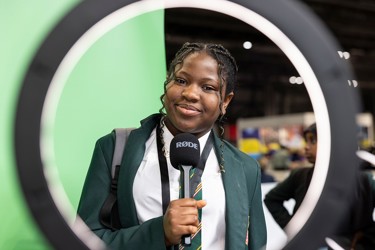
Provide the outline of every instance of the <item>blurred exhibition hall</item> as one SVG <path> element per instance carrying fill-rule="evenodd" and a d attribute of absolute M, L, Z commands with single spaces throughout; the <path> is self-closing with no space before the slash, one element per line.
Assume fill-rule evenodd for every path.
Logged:
<path fill-rule="evenodd" d="M 284 25 L 299 21 L 308 13 L 304 23 L 319 24 L 313 33 L 302 25 L 282 35 L 294 42 L 304 35 L 321 34 L 324 26 L 332 37 L 323 33 L 322 37 L 334 38 L 338 49 L 329 50 L 332 65 L 337 65 L 327 78 L 333 81 L 327 84 L 316 77 L 316 86 L 326 84 L 323 92 L 330 90 L 330 102 L 348 104 L 343 109 L 339 104 L 324 122 L 319 124 L 317 104 L 321 99 L 312 101 L 311 78 L 304 82 L 298 63 L 305 60 L 295 60 L 276 42 L 249 22 L 234 18 L 238 13 L 228 15 L 211 10 L 211 6 L 187 8 L 186 3 L 202 4 L 206 1 L 162 1 L 154 8 L 127 8 L 155 4 L 151 1 L 90 1 L 72 0 L 0 1 L 0 29 L 5 38 L 1 40 L 0 74 L 2 78 L 0 116 L 5 119 L 0 128 L 0 171 L 3 229 L 0 234 L 0 249 L 82 249 L 65 246 L 66 242 L 89 244 L 90 239 L 83 242 L 78 231 L 72 230 L 76 217 L 82 191 L 96 141 L 118 127 L 140 127 L 140 121 L 162 108 L 161 97 L 166 69 L 180 47 L 186 42 L 204 42 L 220 44 L 229 50 L 237 62 L 238 76 L 235 94 L 226 112 L 223 137 L 242 151 L 258 160 L 262 174 L 261 190 L 268 237 L 266 250 L 279 250 L 299 232 L 305 233 L 304 226 L 315 225 L 314 229 L 301 238 L 302 243 L 320 233 L 319 245 L 326 235 L 324 229 L 335 231 L 333 227 L 316 225 L 323 222 L 331 223 L 323 217 L 343 210 L 334 206 L 353 204 L 345 198 L 353 193 L 346 192 L 357 179 L 344 176 L 345 168 L 349 169 L 348 174 L 357 166 L 360 173 L 375 174 L 375 140 L 374 136 L 375 96 L 375 0 L 274 0 L 274 5 L 290 4 L 299 16 L 291 15 L 286 8 Z M 314 168 L 316 175 L 312 199 L 307 201 L 305 221 L 296 219 L 297 230 L 291 234 L 276 221 L 275 217 L 265 204 L 266 195 L 285 180 L 299 169 Z M 305 148 L 318 145 L 316 131 L 307 137 L 304 131 L 315 122 L 330 132 L 324 147 L 319 168 L 307 156 Z M 283 12 L 273 8 L 272 1 L 249 1 L 233 1 L 218 1 L 225 7 L 228 3 L 255 14 L 259 9 L 244 8 L 250 3 L 268 10 L 276 28 Z M 305 48 L 309 46 L 309 52 L 315 63 L 326 60 L 325 54 L 315 53 L 314 39 L 299 39 L 297 51 L 307 58 Z M 369 199 L 360 204 L 370 212 L 372 227 L 368 235 L 375 242 L 373 206 L 375 202 L 375 194 L 368 192 Z M 342 86 L 345 90 L 345 97 L 354 92 L 360 101 L 359 105 L 349 105 L 355 98 L 346 100 L 334 92 Z M 293 215 L 296 202 L 292 198 L 285 202 L 286 213 Z M 304 198 L 312 177 L 311 170 L 305 184 L 299 198 Z M 321 204 L 333 206 L 315 211 L 315 206 L 321 197 L 325 198 Z M 312 75 L 325 74 L 326 68 L 320 72 L 311 66 Z M 339 78 L 352 70 L 351 79 Z M 325 187 L 334 188 L 324 197 Z M 339 130 L 346 132 L 351 129 L 350 139 Z M 360 230 L 353 236 L 358 237 L 365 238 Z M 375 193 L 375 180 L 369 183 Z M 320 216 L 317 220 L 307 221 L 315 215 Z M 359 217 L 363 210 L 353 211 Z M 272 20 L 267 15 L 262 20 Z M 181 2 L 185 5 L 174 7 Z M 358 151 L 364 153 L 359 158 Z"/>
<path fill-rule="evenodd" d="M 262 188 L 264 196 L 274 187 L 287 178 L 292 170 L 311 166 L 304 155 L 305 142 L 303 136 L 303 130 L 316 121 L 310 97 L 304 85 L 303 79 L 299 76 L 294 66 L 280 49 L 267 37 L 254 28 L 239 20 L 216 12 L 193 9 L 167 9 L 165 19 L 166 45 L 168 62 L 172 58 L 176 49 L 185 41 L 196 41 L 201 40 L 218 42 L 231 50 L 239 65 L 238 88 L 227 114 L 226 138 L 243 151 L 258 159 L 266 176 Z M 355 78 L 344 83 L 354 90 L 359 92 L 362 102 L 361 112 L 357 114 L 356 121 L 358 126 L 357 139 L 359 149 L 375 154 L 374 139 L 375 87 L 375 0 L 304 0 L 303 2 L 320 18 L 337 40 L 342 49 L 337 52 L 337 57 L 347 61 L 351 65 Z M 267 244 L 267 249 L 279 249 L 282 244 L 286 242 L 285 234 L 272 218 L 271 214 L 265 209 L 268 233 L 270 238 Z M 359 167 L 363 170 L 374 173 L 374 165 L 364 161 Z M 284 204 L 291 215 L 295 202 L 293 198 Z"/>
<path fill-rule="evenodd" d="M 315 121 L 310 98 L 303 83 L 303 79 L 298 74 L 294 66 L 280 49 L 267 37 L 254 28 L 239 20 L 219 13 L 205 10 L 177 8 L 166 10 L 165 25 L 167 57 L 168 61 L 172 58 L 177 48 L 185 41 L 212 41 L 222 44 L 231 50 L 239 66 L 238 87 L 236 95 L 229 108 L 227 115 L 227 122 L 226 137 L 245 151 L 249 153 L 258 153 L 280 147 L 272 142 L 281 143 L 287 146 L 294 133 L 300 134 L 303 128 Z M 359 126 L 358 137 L 362 146 L 368 150 L 373 144 L 373 116 L 375 109 L 375 0 L 304 0 L 303 2 L 319 16 L 338 41 L 343 51 L 337 51 L 337 56 L 349 62 L 355 74 L 355 79 L 348 79 L 347 85 L 358 90 L 362 99 L 362 112 L 358 116 L 357 121 Z M 298 145 L 294 144 L 290 147 L 292 151 L 298 151 L 302 144 Z M 271 144 L 272 149 L 268 149 L 263 147 Z"/>

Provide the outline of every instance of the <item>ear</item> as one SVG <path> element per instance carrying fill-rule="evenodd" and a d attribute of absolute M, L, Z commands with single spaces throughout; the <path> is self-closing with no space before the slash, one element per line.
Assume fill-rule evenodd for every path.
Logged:
<path fill-rule="evenodd" d="M 223 115 L 226 114 L 226 110 L 229 104 L 234 96 L 234 94 L 235 93 L 231 92 L 227 95 L 226 95 L 223 101 L 222 105 L 221 109 L 222 108 Z"/>

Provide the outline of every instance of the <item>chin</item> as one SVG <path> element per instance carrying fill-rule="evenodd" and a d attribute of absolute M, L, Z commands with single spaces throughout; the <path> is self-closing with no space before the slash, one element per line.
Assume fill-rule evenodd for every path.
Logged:
<path fill-rule="evenodd" d="M 311 159 L 308 159 L 309 163 L 313 164 L 314 165 L 315 164 L 315 160 Z"/>

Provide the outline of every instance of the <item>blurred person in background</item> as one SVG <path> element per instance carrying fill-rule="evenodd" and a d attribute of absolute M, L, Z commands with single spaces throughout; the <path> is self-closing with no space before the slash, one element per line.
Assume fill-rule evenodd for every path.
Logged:
<path fill-rule="evenodd" d="M 374 218 L 375 196 L 375 180 L 372 171 L 375 167 L 369 161 L 364 160 L 359 164 L 359 168 L 357 180 L 357 184 L 354 190 L 354 198 L 350 207 L 350 212 L 346 219 L 342 221 L 341 226 L 339 224 L 340 232 L 326 239 L 329 249 L 337 249 L 338 244 L 342 249 L 349 250 L 360 250 L 375 249 L 375 225 Z M 366 151 L 374 155 L 375 152 L 373 147 L 369 147 Z M 333 240 L 334 241 L 336 245 L 332 245 Z"/>
<path fill-rule="evenodd" d="M 329 249 L 337 249 L 337 245 L 341 247 L 341 249 L 348 250 L 366 250 L 375 249 L 375 223 L 373 217 L 375 202 L 375 183 L 373 175 L 369 172 L 359 171 L 359 175 L 357 179 L 357 183 L 354 194 L 354 198 L 351 204 L 349 215 L 344 219 L 338 227 L 340 231 L 336 234 L 327 238 L 326 241 Z M 332 244 L 333 241 L 336 244 Z"/>
<path fill-rule="evenodd" d="M 326 241 L 328 249 L 361 250 L 366 250 L 375 249 L 375 223 L 373 219 L 373 215 L 375 204 L 375 183 L 373 175 L 367 171 L 358 171 L 357 185 L 355 187 L 354 193 L 352 201 L 347 204 L 350 206 L 347 216 L 342 220 L 338 226 L 338 230 L 335 235 L 329 236 Z M 310 183 L 314 169 L 314 165 L 311 167 L 304 167 L 292 170 L 290 176 L 266 194 L 264 202 L 273 217 L 280 227 L 284 229 L 300 206 L 304 198 Z M 317 149 L 317 137 L 316 124 L 314 123 L 306 129 L 303 134 L 306 142 L 305 151 L 305 157 L 310 163 L 315 164 Z M 284 206 L 284 202 L 290 199 L 295 199 L 295 204 L 292 215 Z M 335 246 L 331 244 L 334 242 Z"/>
<path fill-rule="evenodd" d="M 311 167 L 303 167 L 292 170 L 289 176 L 266 194 L 264 202 L 269 211 L 277 223 L 283 229 L 288 223 L 301 204 L 304 198 L 310 183 L 314 169 L 314 165 Z M 314 123 L 304 130 L 303 136 L 306 142 L 305 149 L 305 157 L 311 164 L 315 164 L 317 149 L 317 137 L 316 124 Z M 284 201 L 287 201 L 294 198 L 295 202 L 292 215 L 284 206 Z"/>

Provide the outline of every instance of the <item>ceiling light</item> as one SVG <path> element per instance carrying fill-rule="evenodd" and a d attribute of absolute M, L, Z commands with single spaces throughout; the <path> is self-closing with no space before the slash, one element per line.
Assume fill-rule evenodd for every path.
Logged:
<path fill-rule="evenodd" d="M 252 47 L 252 43 L 250 41 L 246 41 L 243 43 L 243 47 L 246 49 L 250 49 Z"/>
<path fill-rule="evenodd" d="M 346 51 L 337 51 L 340 57 L 341 58 L 346 59 L 346 60 L 350 58 L 350 53 Z"/>
<path fill-rule="evenodd" d="M 291 76 L 289 79 L 289 81 L 291 84 L 295 84 L 296 82 L 296 77 L 295 76 Z"/>
<path fill-rule="evenodd" d="M 302 77 L 296 77 L 295 83 L 296 82 L 298 84 L 302 84 L 303 82 L 303 81 Z"/>

